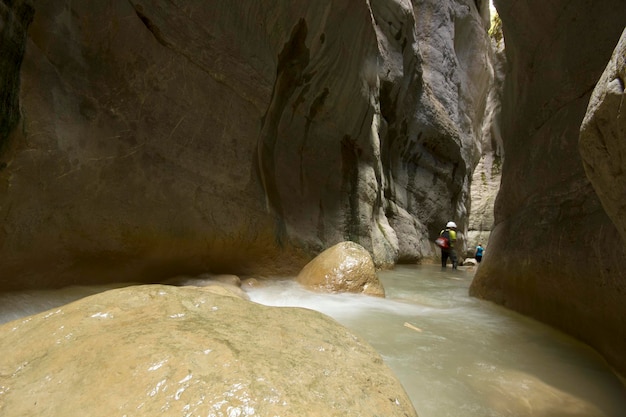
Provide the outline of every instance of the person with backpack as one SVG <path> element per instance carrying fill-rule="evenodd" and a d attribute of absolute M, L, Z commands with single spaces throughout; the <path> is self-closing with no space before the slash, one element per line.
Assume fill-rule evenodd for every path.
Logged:
<path fill-rule="evenodd" d="M 441 231 L 439 237 L 436 241 L 436 243 L 441 249 L 441 258 L 442 268 L 446 268 L 448 258 L 451 260 L 453 269 L 457 269 L 458 263 L 456 253 L 454 249 L 454 244 L 456 241 L 456 229 L 457 227 L 454 221 L 450 221 L 446 224 L 446 228 Z"/>

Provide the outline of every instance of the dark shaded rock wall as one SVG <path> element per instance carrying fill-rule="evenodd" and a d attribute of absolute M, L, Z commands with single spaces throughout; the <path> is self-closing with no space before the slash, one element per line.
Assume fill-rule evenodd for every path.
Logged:
<path fill-rule="evenodd" d="M 154 281 L 181 274 L 194 275 L 205 271 L 244 274 L 294 274 L 314 255 L 340 241 L 353 240 L 368 249 L 378 267 L 433 256 L 432 236 L 448 218 L 466 224 L 470 177 L 477 150 L 476 143 L 490 80 L 488 66 L 485 8 L 470 0 L 426 1 L 300 1 L 226 2 L 222 1 L 80 1 L 36 2 L 22 67 L 16 61 L 9 77 L 14 84 L 0 86 L 13 92 L 20 81 L 19 105 L 10 102 L 11 114 L 21 114 L 20 124 L 11 130 L 0 158 L 0 213 L 3 223 L 0 236 L 1 289 L 113 281 Z M 20 2 L 4 2 L 15 9 Z"/>
<path fill-rule="evenodd" d="M 579 130 L 592 91 L 609 60 L 626 22 L 626 8 L 623 1 L 581 2 L 532 0 L 524 2 L 495 1 L 503 23 L 509 69 L 505 82 L 502 107 L 502 133 L 505 157 L 501 187 L 495 206 L 495 226 L 490 238 L 488 250 L 471 287 L 471 294 L 489 299 L 558 327 L 595 347 L 619 370 L 626 373 L 626 316 L 623 309 L 626 304 L 626 248 L 615 226 L 605 212 L 585 173 L 578 149 Z"/>
<path fill-rule="evenodd" d="M 16 1 L 11 3 L 0 2 L 0 40 L 0 79 L 3 85 L 0 89 L 0 150 L 4 148 L 7 138 L 18 122 L 20 117 L 19 112 L 19 92 L 20 80 L 19 71 L 24 55 L 26 44 L 27 30 L 34 17 L 34 9 L 30 1 Z"/>

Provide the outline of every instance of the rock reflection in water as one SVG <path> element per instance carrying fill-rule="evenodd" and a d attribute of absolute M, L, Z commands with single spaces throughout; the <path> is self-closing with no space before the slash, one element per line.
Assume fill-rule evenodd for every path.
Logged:
<path fill-rule="evenodd" d="M 590 348 L 547 326 L 490 303 L 468 297 L 468 288 L 472 278 L 472 271 L 451 271 L 429 266 L 399 266 L 393 271 L 379 272 L 387 295 L 386 299 L 349 294 L 312 294 L 292 283 L 282 282 L 248 291 L 252 300 L 266 305 L 306 307 L 320 311 L 334 318 L 369 341 L 381 354 L 403 384 L 420 417 L 516 417 L 521 416 L 544 417 L 626 417 L 626 396 L 624 387 L 599 356 Z"/>

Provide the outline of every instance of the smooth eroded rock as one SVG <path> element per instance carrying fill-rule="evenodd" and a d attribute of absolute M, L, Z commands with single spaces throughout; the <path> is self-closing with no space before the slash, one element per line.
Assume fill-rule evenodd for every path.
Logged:
<path fill-rule="evenodd" d="M 210 289 L 149 285 L 113 290 L 86 298 L 56 309 L 5 324 L 0 329 L 0 414 L 4 417 L 40 416 L 182 416 L 186 415 L 245 416 L 417 416 L 403 388 L 373 348 L 330 318 L 314 311 L 296 308 L 272 308 L 245 301 L 220 288 Z"/>
<path fill-rule="evenodd" d="M 626 29 L 622 35 L 610 61 L 593 92 L 581 128 L 579 146 L 580 151 L 587 175 L 595 189 L 605 209 L 625 241 L 626 241 L 626 94 L 625 90 L 626 76 Z"/>
<path fill-rule="evenodd" d="M 508 66 L 502 96 L 500 123 L 505 157 L 500 188 L 494 207 L 494 225 L 487 247 L 488 253 L 478 268 L 470 289 L 471 295 L 491 300 L 567 332 L 595 348 L 620 372 L 626 372 L 626 317 L 623 313 L 626 302 L 626 248 L 614 223 L 606 212 L 587 176 L 579 149 L 580 128 L 592 93 L 607 65 L 623 30 L 626 14 L 623 0 L 609 0 L 595 3 L 531 0 L 523 2 L 495 0 L 502 21 Z"/>
<path fill-rule="evenodd" d="M 353 242 L 341 242 L 324 251 L 305 266 L 295 279 L 305 286 L 319 291 L 332 292 L 351 292 L 384 297 L 384 289 L 377 276 L 374 264 L 368 251 L 361 246 Z"/>
<path fill-rule="evenodd" d="M 431 237 L 448 218 L 456 218 L 462 230 L 469 205 L 469 178 L 478 150 L 476 144 L 490 81 L 488 43 L 483 15 L 487 5 L 469 0 L 431 0 L 419 3 L 396 0 L 356 2 L 350 0 L 229 2 L 211 0 L 179 4 L 163 0 L 110 3 L 99 0 L 40 2 L 21 0 L 0 8 L 6 26 L 0 41 L 8 60 L 0 65 L 5 83 L 0 94 L 6 98 L 0 120 L 1 135 L 6 146 L 0 147 L 0 265 L 0 290 L 50 288 L 76 284 L 98 284 L 118 281 L 151 282 L 182 274 L 196 275 L 204 271 L 222 271 L 242 275 L 293 275 L 326 247 L 344 239 L 358 242 L 370 252 L 377 267 L 392 266 L 396 261 L 416 262 L 432 253 Z"/>

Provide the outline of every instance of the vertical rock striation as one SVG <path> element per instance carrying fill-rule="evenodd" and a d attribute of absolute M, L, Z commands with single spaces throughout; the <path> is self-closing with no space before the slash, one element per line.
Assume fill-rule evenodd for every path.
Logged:
<path fill-rule="evenodd" d="M 502 137 L 500 130 L 500 121 L 503 84 L 506 72 L 506 63 L 505 48 L 500 18 L 496 13 L 492 18 L 489 32 L 492 44 L 492 57 L 493 77 L 494 81 L 489 92 L 485 116 L 483 122 L 481 139 L 479 143 L 481 151 L 479 160 L 474 170 L 471 185 L 471 206 L 467 239 L 467 251 L 464 256 L 471 258 L 475 257 L 475 249 L 478 243 L 486 244 L 494 224 L 494 206 L 501 180 L 501 170 L 504 159 Z"/>
<path fill-rule="evenodd" d="M 20 80 L 19 71 L 24 55 L 26 44 L 27 30 L 33 19 L 35 9 L 29 0 L 22 1 L 0 2 L 0 36 L 2 41 L 0 45 L 0 79 L 3 84 L 0 88 L 0 150 L 4 148 L 8 137 L 19 121 L 19 94 Z"/>
<path fill-rule="evenodd" d="M 411 2 L 407 0 L 258 2 L 114 1 L 38 2 L 29 30 L 24 61 L 13 60 L 3 91 L 15 91 L 16 81 L 22 82 L 19 97 L 23 118 L 4 123 L 8 145 L 0 155 L 0 214 L 4 222 L 0 234 L 1 288 L 41 287 L 122 280 L 155 281 L 169 276 L 207 272 L 293 274 L 321 250 L 348 239 L 366 247 L 379 267 L 432 255 L 431 237 L 450 217 L 465 227 L 469 200 L 469 185 L 490 78 L 485 6 L 469 0 Z M 9 106 L 15 116 L 19 108 L 14 99 Z"/>
<path fill-rule="evenodd" d="M 626 29 L 622 35 L 609 63 L 598 83 L 592 95 L 581 129 L 579 147 L 586 173 L 595 189 L 607 213 L 617 228 L 624 242 L 626 242 L 626 94 L 625 90 L 626 78 Z"/>
<path fill-rule="evenodd" d="M 564 1 L 546 2 L 534 0 L 525 2 L 495 1 L 503 24 L 509 70 L 504 84 L 501 124 L 506 161 L 502 171 L 502 182 L 495 208 L 495 225 L 485 257 L 471 287 L 471 294 L 492 300 L 556 326 L 594 346 L 619 370 L 626 371 L 626 318 L 623 313 L 626 300 L 626 275 L 623 268 L 626 257 L 626 248 L 616 228 L 605 212 L 586 175 L 578 148 L 579 129 L 592 91 L 610 58 L 626 20 L 626 10 L 622 1 L 608 1 L 595 4 Z"/>
<path fill-rule="evenodd" d="M 448 220 L 455 219 L 461 231 L 466 231 L 469 206 L 469 185 L 473 168 L 479 156 L 478 140 L 487 97 L 492 80 L 491 62 L 489 56 L 489 40 L 486 34 L 489 20 L 487 3 L 479 6 L 473 1 L 445 1 L 399 2 L 371 1 L 382 58 L 380 77 L 380 134 L 384 211 L 398 238 L 398 261 L 415 261 L 430 253 L 432 248 L 429 244 Z"/>

